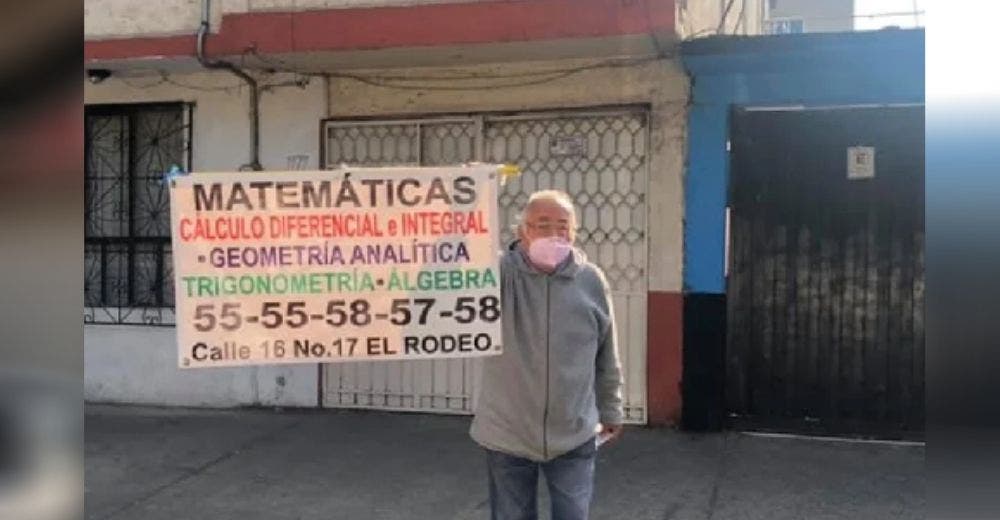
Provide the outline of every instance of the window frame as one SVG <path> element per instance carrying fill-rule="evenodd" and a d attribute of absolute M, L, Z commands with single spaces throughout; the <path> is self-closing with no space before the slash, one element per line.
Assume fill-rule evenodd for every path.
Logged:
<path fill-rule="evenodd" d="M 141 148 L 136 146 L 137 131 L 135 122 L 141 114 L 165 110 L 180 110 L 182 123 L 178 130 L 181 136 L 180 166 L 186 171 L 192 170 L 193 154 L 193 125 L 194 103 L 181 101 L 93 104 L 84 106 L 85 159 L 84 168 L 85 211 L 84 220 L 84 270 L 85 284 L 91 278 L 97 278 L 101 294 L 95 303 L 84 296 L 84 324 L 173 326 L 175 322 L 174 303 L 167 300 L 164 287 L 174 281 L 165 279 L 169 273 L 167 265 L 173 265 L 169 227 L 165 235 L 144 235 L 136 230 L 136 186 L 143 181 L 150 182 L 155 176 L 150 172 L 139 172 L 136 166 Z M 91 212 L 92 185 L 98 176 L 92 172 L 91 161 L 95 146 L 92 135 L 91 117 L 121 117 L 128 121 L 128 127 L 121 132 L 122 145 L 118 150 L 121 167 L 120 182 L 128 185 L 128 192 L 119 198 L 119 207 L 127 203 L 127 215 L 121 215 L 121 232 L 115 236 L 89 236 L 91 218 L 95 218 Z M 149 298 L 136 292 L 138 256 L 152 254 L 156 261 L 155 274 L 159 282 L 152 295 L 154 299 L 152 303 L 142 304 Z M 124 266 L 124 288 L 118 287 L 117 299 L 108 295 L 107 271 L 111 266 L 112 255 L 123 255 L 119 269 Z M 96 253 L 96 261 L 92 262 L 90 256 Z M 154 138 L 152 145 L 156 147 L 158 139 Z"/>

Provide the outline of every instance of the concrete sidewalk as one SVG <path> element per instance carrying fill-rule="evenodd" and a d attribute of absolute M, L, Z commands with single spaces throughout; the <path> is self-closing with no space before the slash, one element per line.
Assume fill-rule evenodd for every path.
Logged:
<path fill-rule="evenodd" d="M 86 409 L 86 518 L 90 520 L 119 519 L 167 520 L 334 519 L 487 519 L 488 514 L 483 455 L 466 434 L 470 418 L 377 412 L 159 409 L 89 405 Z M 924 447 L 760 437 L 738 434 L 687 434 L 674 431 L 631 428 L 620 443 L 601 448 L 592 519 L 875 519 L 924 517 Z"/>

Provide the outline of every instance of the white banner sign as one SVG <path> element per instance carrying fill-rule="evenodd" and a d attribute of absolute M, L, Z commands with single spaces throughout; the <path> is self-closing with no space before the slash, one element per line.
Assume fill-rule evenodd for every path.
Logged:
<path fill-rule="evenodd" d="M 497 166 L 445 168 L 365 168 L 328 171 L 197 173 L 173 179 L 170 187 L 179 367 L 185 368 L 267 364 L 445 358 L 501 354 L 500 283 L 498 260 Z"/>

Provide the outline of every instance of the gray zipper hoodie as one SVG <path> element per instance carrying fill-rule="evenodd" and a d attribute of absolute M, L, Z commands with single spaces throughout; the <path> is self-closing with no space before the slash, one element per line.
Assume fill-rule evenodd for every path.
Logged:
<path fill-rule="evenodd" d="M 574 449 L 593 437 L 598 423 L 621 424 L 623 417 L 621 390 L 623 384 L 615 334 L 615 326 L 609 287 L 602 271 L 587 260 L 583 252 L 577 249 L 550 276 L 535 270 L 525 259 L 516 241 L 501 257 L 501 281 L 503 354 L 485 359 L 477 409 L 470 431 L 471 437 L 483 447 L 536 461 L 548 461 Z"/>

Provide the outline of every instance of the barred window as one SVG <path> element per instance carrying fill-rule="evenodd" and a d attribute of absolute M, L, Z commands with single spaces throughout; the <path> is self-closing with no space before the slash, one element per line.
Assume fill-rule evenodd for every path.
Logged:
<path fill-rule="evenodd" d="M 84 322 L 92 323 L 172 324 L 174 299 L 170 238 L 169 193 L 163 182 L 164 173 L 174 165 L 189 170 L 191 153 L 190 105 L 180 103 L 158 104 L 98 105 L 85 107 L 85 305 Z"/>

